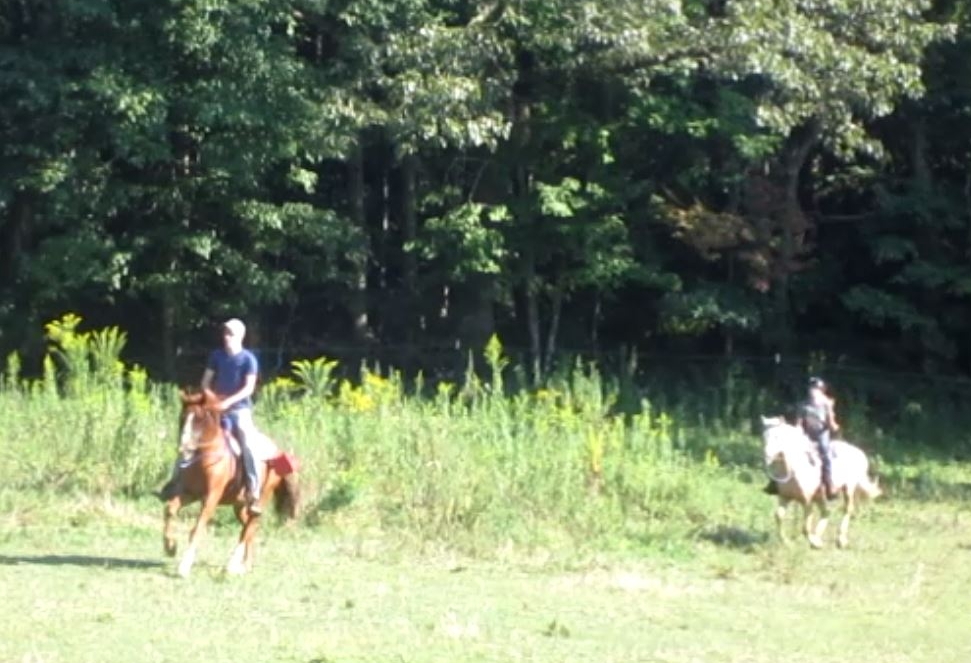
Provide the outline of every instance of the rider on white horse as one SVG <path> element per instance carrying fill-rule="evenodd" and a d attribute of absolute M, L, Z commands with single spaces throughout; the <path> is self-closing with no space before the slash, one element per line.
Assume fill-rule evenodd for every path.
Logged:
<path fill-rule="evenodd" d="M 833 487 L 830 442 L 831 435 L 840 429 L 835 417 L 835 400 L 825 393 L 826 385 L 820 377 L 810 377 L 808 385 L 808 392 L 807 399 L 801 403 L 798 409 L 798 422 L 808 436 L 816 445 L 819 452 L 822 468 L 822 479 L 827 499 L 835 499 L 836 495 Z"/>

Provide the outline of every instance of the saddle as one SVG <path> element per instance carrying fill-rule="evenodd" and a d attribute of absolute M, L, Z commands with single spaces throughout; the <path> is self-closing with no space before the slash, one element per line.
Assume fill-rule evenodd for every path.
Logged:
<path fill-rule="evenodd" d="M 267 435 L 257 431 L 247 442 L 256 462 L 270 462 L 281 454 L 277 445 Z M 223 437 L 225 446 L 235 458 L 239 458 L 242 452 L 240 444 L 230 430 L 223 429 Z M 197 449 L 196 445 L 183 443 L 179 449 L 182 465 L 187 465 L 191 463 Z"/>

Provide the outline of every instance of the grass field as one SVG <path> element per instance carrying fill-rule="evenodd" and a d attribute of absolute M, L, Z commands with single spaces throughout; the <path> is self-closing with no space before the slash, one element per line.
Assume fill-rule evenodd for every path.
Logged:
<path fill-rule="evenodd" d="M 757 417 L 780 406 L 768 389 L 732 370 L 687 390 L 670 385 L 644 389 L 603 377 L 595 366 L 577 364 L 541 388 L 509 387 L 504 376 L 515 376 L 496 338 L 485 349 L 487 381 L 470 370 L 461 384 L 426 385 L 362 367 L 357 380 L 333 378 L 334 362 L 322 358 L 293 364 L 293 378 L 283 377 L 261 388 L 259 411 L 263 428 L 299 455 L 305 510 L 293 527 L 268 522 L 259 535 L 255 571 L 246 577 L 227 577 L 222 570 L 238 532 L 229 511 L 218 514 L 191 578 L 182 580 L 161 550 L 161 507 L 149 494 L 165 480 L 172 459 L 178 402 L 174 386 L 151 383 L 143 370 L 116 361 L 125 337 L 116 329 L 79 334 L 76 316 L 48 324 L 47 337 L 57 345 L 40 378 L 22 378 L 15 354 L 0 379 L 0 663 L 296 661 L 302 663 L 470 661 L 808 663 L 971 662 L 968 589 L 971 585 L 971 439 L 962 395 L 931 392 L 876 413 L 860 398 L 843 422 L 868 453 L 889 494 L 863 509 L 850 528 L 850 549 L 809 551 L 793 513 L 790 545 L 781 544 L 772 530 L 773 500 L 763 494 Z M 182 545 L 191 514 L 181 521 Z"/>
<path fill-rule="evenodd" d="M 868 507 L 853 527 L 851 549 L 811 551 L 799 540 L 786 547 L 770 535 L 771 499 L 765 497 L 765 525 L 709 532 L 673 554 L 601 553 L 560 548 L 500 551 L 487 560 L 467 558 L 359 529 L 352 534 L 324 524 L 313 527 L 267 527 L 261 534 L 256 569 L 248 577 L 227 577 L 221 570 L 236 530 L 222 516 L 204 545 L 199 565 L 187 581 L 174 575 L 174 563 L 161 555 L 156 504 L 147 500 L 88 502 L 79 506 L 7 493 L 0 525 L 0 580 L 5 616 L 0 622 L 0 661 L 24 663 L 241 660 L 334 663 L 357 661 L 595 661 L 814 662 L 830 660 L 945 663 L 971 661 L 968 611 L 971 582 L 971 513 L 957 501 L 886 500 Z"/>

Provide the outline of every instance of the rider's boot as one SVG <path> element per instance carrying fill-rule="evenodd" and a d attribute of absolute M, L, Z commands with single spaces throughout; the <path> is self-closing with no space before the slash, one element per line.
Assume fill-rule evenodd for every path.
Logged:
<path fill-rule="evenodd" d="M 837 498 L 839 493 L 836 489 L 833 483 L 831 473 L 831 468 L 828 463 L 825 463 L 823 468 L 822 479 L 823 489 L 827 500 L 833 500 Z"/>
<path fill-rule="evenodd" d="M 249 512 L 254 516 L 262 515 L 262 507 L 260 504 L 260 492 L 258 488 L 247 490 L 247 504 Z"/>

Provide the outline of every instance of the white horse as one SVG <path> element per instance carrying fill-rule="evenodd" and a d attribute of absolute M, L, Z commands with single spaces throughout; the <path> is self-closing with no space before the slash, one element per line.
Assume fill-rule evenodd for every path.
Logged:
<path fill-rule="evenodd" d="M 829 511 L 821 476 L 821 463 L 816 445 L 810 440 L 801 427 L 789 424 L 781 417 L 762 418 L 765 472 L 777 485 L 779 502 L 775 514 L 780 537 L 784 540 L 783 523 L 788 504 L 793 501 L 801 503 L 804 511 L 804 533 L 813 548 L 822 548 L 822 538 L 828 523 Z M 843 440 L 833 440 L 831 444 L 831 477 L 834 490 L 844 497 L 844 511 L 838 532 L 837 545 L 842 548 L 848 545 L 848 526 L 858 497 L 876 498 L 882 493 L 877 482 L 868 477 L 868 459 L 861 449 Z M 820 518 L 813 528 L 813 503 L 819 506 Z"/>

